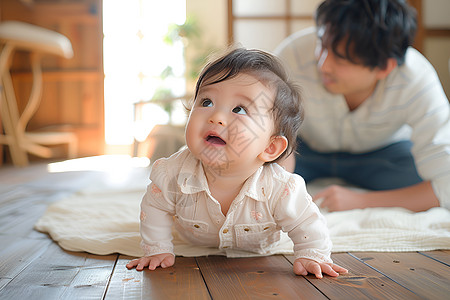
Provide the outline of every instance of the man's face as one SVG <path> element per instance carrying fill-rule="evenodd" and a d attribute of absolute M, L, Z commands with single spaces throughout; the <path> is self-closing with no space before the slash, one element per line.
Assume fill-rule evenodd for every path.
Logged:
<path fill-rule="evenodd" d="M 338 54 L 334 53 L 330 44 L 325 35 L 319 36 L 315 53 L 317 61 L 318 70 L 324 87 L 331 93 L 336 94 L 341 94 L 348 98 L 365 95 L 366 99 L 373 91 L 379 78 L 379 68 L 370 68 L 361 64 L 352 62 L 345 58 L 345 41 L 343 41 L 338 45 L 337 50 Z"/>

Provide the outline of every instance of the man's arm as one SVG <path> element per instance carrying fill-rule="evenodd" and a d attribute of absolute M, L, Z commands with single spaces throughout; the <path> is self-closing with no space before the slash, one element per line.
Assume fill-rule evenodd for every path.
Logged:
<path fill-rule="evenodd" d="M 430 181 L 425 181 L 415 185 L 399 189 L 382 191 L 357 192 L 340 186 L 334 185 L 327 188 L 314 195 L 313 200 L 323 199 L 320 206 L 331 211 L 337 211 L 348 210 L 358 208 L 381 207 L 402 207 L 417 212 L 427 210 L 431 208 L 440 206 L 439 201 L 434 192 Z"/>

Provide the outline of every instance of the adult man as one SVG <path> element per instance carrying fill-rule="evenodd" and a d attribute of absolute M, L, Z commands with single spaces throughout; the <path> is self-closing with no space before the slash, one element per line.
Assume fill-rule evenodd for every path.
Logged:
<path fill-rule="evenodd" d="M 439 205 L 450 209 L 450 110 L 449 103 L 433 67 L 421 54 L 411 47 L 416 28 L 415 11 L 402 0 L 327 0 L 318 7 L 316 14 L 317 30 L 311 29 L 297 33 L 286 39 L 274 52 L 288 65 L 292 78 L 301 84 L 305 101 L 305 119 L 300 131 L 299 146 L 295 161 L 295 172 L 303 176 L 307 182 L 320 177 L 340 177 L 349 183 L 371 190 L 362 194 L 340 186 L 331 186 L 314 195 L 315 199 L 323 198 L 322 206 L 332 211 L 357 208 L 397 206 L 407 208 L 413 211 L 422 211 Z M 288 170 L 294 171 L 294 157 L 292 156 L 283 163 Z"/>

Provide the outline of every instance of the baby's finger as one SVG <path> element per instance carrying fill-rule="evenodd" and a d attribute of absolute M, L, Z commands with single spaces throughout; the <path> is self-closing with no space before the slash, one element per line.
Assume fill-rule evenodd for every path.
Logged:
<path fill-rule="evenodd" d="M 136 270 L 141 271 L 149 264 L 150 258 L 146 257 L 144 257 L 140 259 L 139 258 L 138 263 L 136 267 Z"/>
<path fill-rule="evenodd" d="M 162 268 L 166 268 L 174 265 L 175 260 L 174 256 L 170 255 L 168 256 L 167 256 L 162 260 L 161 264 L 160 264 Z"/>
<path fill-rule="evenodd" d="M 323 273 L 333 277 L 336 277 L 340 275 L 333 269 L 331 265 L 324 263 L 323 263 L 319 266 L 321 266 L 322 272 Z"/>
<path fill-rule="evenodd" d="M 300 261 L 296 260 L 294 263 L 293 267 L 294 269 L 294 273 L 297 275 L 307 275 L 308 273 L 304 266 L 303 265 Z"/>
<path fill-rule="evenodd" d="M 308 271 L 316 276 L 316 278 L 320 279 L 323 278 L 321 267 L 318 263 L 310 263 L 309 266 Z"/>
<path fill-rule="evenodd" d="M 155 270 L 159 265 L 160 267 L 161 261 L 158 257 L 151 257 L 151 259 L 148 265 L 150 265 L 147 267 L 151 270 Z"/>
<path fill-rule="evenodd" d="M 345 274 L 348 273 L 348 270 L 338 265 L 334 264 L 332 266 L 333 270 L 341 274 Z"/>
<path fill-rule="evenodd" d="M 125 266 L 129 269 L 131 269 L 138 265 L 138 259 L 136 259 L 131 261 Z"/>

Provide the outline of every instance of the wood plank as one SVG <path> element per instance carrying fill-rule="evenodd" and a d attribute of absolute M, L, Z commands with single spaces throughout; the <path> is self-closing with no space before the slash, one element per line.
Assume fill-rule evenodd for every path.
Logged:
<path fill-rule="evenodd" d="M 99 70 L 82 70 L 77 69 L 73 70 L 42 70 L 42 78 L 43 82 L 68 82 L 79 81 L 83 82 L 85 81 L 89 82 L 94 81 L 98 81 L 103 79 Z M 11 72 L 11 75 L 14 80 L 21 80 L 22 82 L 31 84 L 33 81 L 33 76 L 31 71 L 21 71 L 17 71 Z"/>
<path fill-rule="evenodd" d="M 101 256 L 96 256 L 85 253 L 78 253 L 63 251 L 56 243 L 51 243 L 47 250 L 36 259 L 26 268 L 11 280 L 1 291 L 1 297 L 4 299 L 101 299 L 109 281 L 116 259 L 117 255 Z M 31 253 L 31 248 L 27 250 Z"/>
<path fill-rule="evenodd" d="M 314 275 L 309 275 L 305 276 L 310 282 L 326 296 L 330 299 L 417 299 L 421 298 L 410 291 L 394 282 L 380 273 L 366 265 L 361 261 L 353 257 L 346 253 L 337 253 L 332 255 L 333 262 L 349 270 L 349 274 L 343 274 L 338 277 L 325 276 L 321 279 L 317 279 Z M 294 260 L 294 256 L 285 256 L 292 264 Z"/>
<path fill-rule="evenodd" d="M 440 250 L 436 251 L 432 251 L 418 252 L 421 254 L 429 257 L 449 266 L 450 266 L 450 250 Z"/>
<path fill-rule="evenodd" d="M 23 206 L 22 202 L 27 202 L 28 198 L 34 196 L 30 190 L 23 186 L 19 185 L 0 185 L 0 203 L 1 213 L 5 214 L 5 209 L 11 209 L 14 207 Z"/>
<path fill-rule="evenodd" d="M 31 6 L 33 10 L 30 9 L 26 2 L 22 3 L 10 0 L 8 1 L 4 0 L 5 4 L 4 6 L 5 12 L 11 14 L 7 17 L 13 17 L 20 18 L 21 14 L 17 13 L 18 11 L 25 15 L 22 18 L 26 17 L 30 19 L 41 18 L 45 20 L 58 20 L 65 21 L 67 18 L 81 20 L 93 18 L 89 12 L 89 7 L 85 3 L 88 1 L 64 1 L 60 3 L 53 1 L 45 3 L 49 1 L 34 1 Z"/>
<path fill-rule="evenodd" d="M 356 257 L 368 265 L 378 270 L 391 279 L 421 297 L 429 299 L 449 299 L 450 289 L 450 267 L 416 252 L 388 253 L 366 252 L 364 253 L 351 253 Z"/>
<path fill-rule="evenodd" d="M 92 184 L 92 181 L 102 176 L 106 176 L 108 175 L 93 171 L 61 172 L 51 172 L 48 170 L 50 162 L 40 162 L 39 164 L 35 164 L 25 168 L 19 168 L 5 167 L 0 169 L 0 199 L 9 195 L 7 193 L 15 190 L 20 191 L 26 194 L 46 193 L 65 192 L 74 192 L 79 190 L 89 184 Z M 2 194 L 6 192 L 6 196 Z"/>
<path fill-rule="evenodd" d="M 435 28 L 431 29 L 425 29 L 425 35 L 428 37 L 450 37 L 450 29 L 444 28 L 433 29 Z"/>
<path fill-rule="evenodd" d="M 263 298 L 286 299 L 327 299 L 302 276 L 296 276 L 293 272 L 292 265 L 282 256 L 278 255 L 276 256 L 246 258 L 228 258 L 219 256 L 205 257 L 198 257 L 197 262 L 213 299 L 239 299 L 246 298 L 259 299 Z"/>
<path fill-rule="evenodd" d="M 56 174 L 56 173 L 51 174 L 46 172 L 41 172 L 41 176 L 28 183 L 20 185 L 15 184 L 9 185 L 0 185 L 0 234 L 13 235 L 26 237 L 41 238 L 47 236 L 32 229 L 37 221 L 45 212 L 50 203 L 63 199 L 77 190 L 91 182 L 94 177 L 99 175 L 97 174 L 84 172 L 78 173 L 72 172 Z"/>
<path fill-rule="evenodd" d="M 28 187 L 20 186 L 12 187 L 9 190 L 1 188 L 0 201 L 0 209 L 1 207 L 0 216 L 0 223 L 7 223 L 6 217 L 10 216 L 11 218 L 20 217 L 17 214 L 22 211 L 24 214 L 28 207 L 34 204 L 41 203 L 47 199 L 54 197 L 57 192 L 43 191 L 34 191 Z M 2 227 L 0 224 L 0 233 Z M 19 221 L 22 221 L 21 217 Z"/>
<path fill-rule="evenodd" d="M 29 203 L 19 202 L 17 206 L 10 208 L 12 209 L 6 208 L 5 211 L 0 213 L 0 232 L 10 235 L 14 235 L 18 236 L 27 237 L 36 236 L 35 230 L 33 229 L 34 225 L 38 220 L 45 212 L 49 204 L 43 202 L 53 199 L 55 200 L 62 199 L 65 194 L 60 196 L 56 195 L 49 195 L 48 198 L 39 198 L 33 202 Z"/>
<path fill-rule="evenodd" d="M 38 163 L 40 164 L 31 164 L 25 168 L 19 168 L 8 165 L 3 166 L 0 170 L 0 181 L 1 185 L 8 185 L 25 184 L 34 180 L 38 178 L 47 172 L 47 168 L 46 164 Z"/>
<path fill-rule="evenodd" d="M 83 266 L 76 266 L 79 270 L 78 272 L 70 284 L 65 290 L 61 298 L 70 299 L 101 299 L 106 291 L 118 256 L 117 254 L 107 255 L 103 256 L 84 253 L 73 253 L 70 255 L 75 255 L 85 259 Z M 72 266 L 68 267 L 72 269 Z"/>
<path fill-rule="evenodd" d="M 128 270 L 125 265 L 133 258 L 128 256 L 124 256 L 120 255 L 116 266 L 108 289 L 105 296 L 106 300 L 115 299 L 206 299 L 210 299 L 207 289 L 201 275 L 200 271 L 194 258 L 177 257 L 174 266 L 166 269 L 158 268 L 154 271 L 146 270 L 142 271 Z"/>
<path fill-rule="evenodd" d="M 52 172 L 48 171 L 32 182 L 28 183 L 27 186 L 32 189 L 32 191 L 38 190 L 39 191 L 50 191 L 55 193 L 59 191 L 64 192 L 68 194 L 78 191 L 82 188 L 93 184 L 93 181 L 98 178 L 107 178 L 108 174 L 103 174 L 99 172 L 93 171 L 78 171 L 74 172 L 70 171 L 62 172 Z"/>
<path fill-rule="evenodd" d="M 0 266 L 0 293 L 4 287 L 23 270 L 28 266 L 46 250 L 52 242 L 49 240 L 44 240 L 26 239 L 15 236 L 4 235 L 0 235 L 0 243 L 2 247 L 0 254 L 1 261 Z"/>

